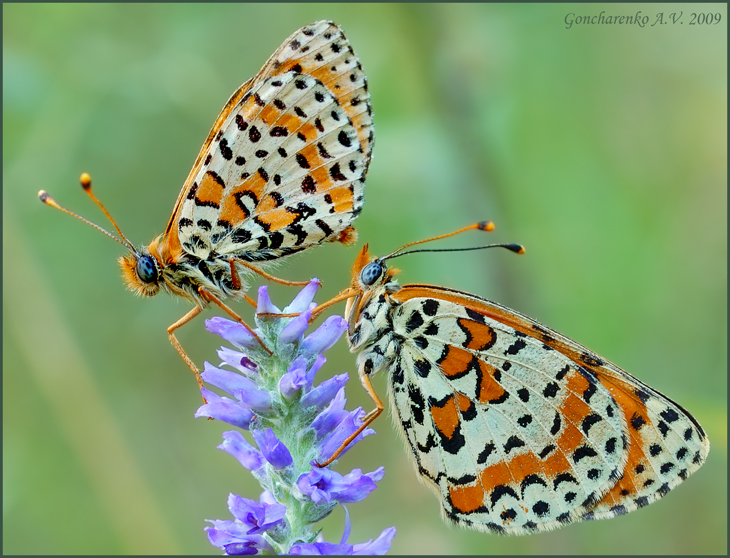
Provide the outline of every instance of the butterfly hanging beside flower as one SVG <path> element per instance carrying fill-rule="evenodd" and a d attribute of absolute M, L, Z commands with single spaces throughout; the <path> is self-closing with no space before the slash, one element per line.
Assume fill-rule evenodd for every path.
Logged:
<path fill-rule="evenodd" d="M 130 254 L 119 259 L 126 287 L 140 295 L 152 296 L 162 290 L 194 302 L 194 308 L 168 329 L 171 341 L 201 383 L 199 372 L 175 338 L 174 331 L 200 313 L 210 302 L 219 306 L 237 320 L 245 324 L 223 301 L 244 299 L 247 286 L 241 276 L 254 272 L 276 281 L 261 268 L 287 256 L 331 240 L 351 245 L 357 237 L 352 225 L 363 205 L 363 187 L 373 147 L 373 123 L 367 82 L 360 63 L 340 28 L 332 22 L 320 21 L 299 29 L 278 48 L 259 73 L 236 91 L 218 116 L 180 193 L 165 231 L 147 246 L 136 248 L 111 220 Z M 82 175 L 82 186 L 111 219 L 91 191 L 89 175 Z M 42 190 L 38 196 L 47 204 L 63 209 Z"/>
<path fill-rule="evenodd" d="M 634 511 L 659 499 L 704 464 L 710 444 L 700 424 L 677 403 L 580 345 L 516 311 L 477 296 L 437 286 L 418 284 L 400 286 L 385 261 L 411 252 L 401 251 L 416 241 L 382 258 L 372 258 L 364 246 L 354 266 L 351 286 L 322 307 L 346 298 L 350 349 L 357 354 L 359 375 L 377 407 L 364 418 L 363 429 L 384 409 L 370 382 L 370 376 L 384 369 L 389 373 L 389 391 L 394 420 L 410 448 L 418 474 L 437 492 L 445 517 L 460 525 L 504 534 L 525 534 L 552 529 L 575 521 L 608 518 Z M 332 462 L 348 444 L 347 439 L 321 467 Z M 464 229 L 492 230 L 491 223 L 481 223 Z M 522 254 L 520 245 L 489 245 L 503 247 Z"/>

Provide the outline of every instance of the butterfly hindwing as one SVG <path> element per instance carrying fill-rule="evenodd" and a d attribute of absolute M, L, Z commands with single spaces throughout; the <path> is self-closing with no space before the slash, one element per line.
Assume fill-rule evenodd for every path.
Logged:
<path fill-rule="evenodd" d="M 405 337 L 399 362 L 405 385 L 404 391 L 394 390 L 397 410 L 413 408 L 412 401 L 406 406 L 406 397 L 423 401 L 423 427 L 411 416 L 414 427 L 406 436 L 424 473 L 439 489 L 446 514 L 455 521 L 506 532 L 544 529 L 572 520 L 582 507 L 592 504 L 612 485 L 623 462 L 623 425 L 617 414 L 609 415 L 608 407 L 618 411 L 609 393 L 570 360 L 557 354 L 546 360 L 542 344 L 452 302 L 430 298 L 413 298 L 398 306 L 393 316 L 394 334 Z"/>
<path fill-rule="evenodd" d="M 439 490 L 445 514 L 454 521 L 480 529 L 519 534 L 552 528 L 575 520 L 612 517 L 645 505 L 663 495 L 703 463 L 709 447 L 700 426 L 677 404 L 572 341 L 507 308 L 465 293 L 424 285 L 406 285 L 392 296 L 399 304 L 393 312 L 392 325 L 395 336 L 404 340 L 391 370 L 391 394 L 401 428 L 411 448 L 420 474 Z"/>
<path fill-rule="evenodd" d="M 178 243 L 184 251 L 201 260 L 234 257 L 250 261 L 273 260 L 328 240 L 341 240 L 360 211 L 363 203 L 363 187 L 372 148 L 372 119 L 367 84 L 359 62 L 340 29 L 332 22 L 318 22 L 301 29 L 284 42 L 264 66 L 260 73 L 237 92 L 220 115 L 180 198 L 166 237 L 168 244 Z"/>
<path fill-rule="evenodd" d="M 358 58 L 340 28 L 332 22 L 322 21 L 305 27 L 294 33 L 272 56 L 262 70 L 262 74 L 294 70 L 299 72 L 308 74 L 320 81 L 335 95 L 340 105 L 347 114 L 355 128 L 365 156 L 365 165 L 369 164 L 372 152 L 373 136 L 372 110 L 370 105 L 367 81 Z"/>

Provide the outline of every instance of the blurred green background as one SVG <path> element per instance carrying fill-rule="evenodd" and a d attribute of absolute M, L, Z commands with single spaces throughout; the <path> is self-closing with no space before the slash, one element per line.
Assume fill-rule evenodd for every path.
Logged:
<path fill-rule="evenodd" d="M 511 539 L 453 528 L 441 521 L 436 498 L 419 482 L 388 417 L 374 423 L 378 432 L 341 460 L 338 470 L 387 468 L 379 489 L 364 502 L 349 506 L 354 526 L 349 542 L 362 542 L 396 524 L 393 553 L 600 554 L 727 553 L 727 509 L 727 29 L 725 4 L 442 5 L 368 4 L 254 5 L 3 5 L 3 368 L 3 550 L 5 554 L 218 553 L 203 534 L 204 518 L 230 518 L 225 503 L 229 491 L 257 498 L 257 486 L 234 459 L 217 449 L 225 424 L 192 418 L 201 401 L 192 376 L 170 344 L 165 329 L 188 310 L 189 304 L 164 296 L 142 301 L 123 289 L 115 260 L 123 250 L 98 232 L 37 202 L 36 191 L 46 189 L 61 203 L 106 227 L 108 223 L 77 185 L 82 170 L 93 175 L 97 194 L 133 242 L 146 243 L 163 230 L 178 192 L 216 115 L 235 88 L 255 73 L 279 44 L 297 28 L 321 18 L 341 24 L 369 76 L 377 141 L 358 232 L 376 254 L 486 218 L 498 223 L 488 240 L 524 243 L 525 257 L 503 252 L 418 255 L 399 261 L 403 282 L 427 282 L 473 292 L 520 310 L 598 352 L 690 409 L 705 428 L 713 445 L 706 466 L 662 501 L 618 519 L 575 525 L 546 534 Z M 320 303 L 346 285 L 356 249 L 330 245 L 294 259 L 278 273 L 295 280 L 316 276 L 324 281 Z M 614 15 L 681 13 L 684 24 L 565 27 L 565 14 L 594 15 Z M 180 330 L 180 339 L 195 361 L 214 360 L 219 342 L 198 319 Z M 350 371 L 349 404 L 371 406 L 355 378 L 354 360 L 343 341 L 329 352 L 324 376 Z M 344 517 L 340 509 L 323 523 L 327 540 L 339 541 Z M 720 25 L 689 25 L 692 13 L 721 13 Z M 472 246 L 485 240 L 473 232 L 441 246 Z M 271 296 L 283 305 L 297 292 L 274 284 Z M 387 378 L 380 376 L 374 386 L 384 394 Z M 243 317 L 252 318 L 249 306 L 238 305 Z"/>

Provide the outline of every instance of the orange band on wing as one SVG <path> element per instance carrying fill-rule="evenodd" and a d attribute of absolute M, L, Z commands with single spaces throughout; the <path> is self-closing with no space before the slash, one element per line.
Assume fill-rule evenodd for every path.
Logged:
<path fill-rule="evenodd" d="M 470 338 L 466 347 L 466 348 L 477 351 L 482 351 L 489 347 L 493 344 L 495 339 L 494 332 L 491 327 L 474 321 L 461 318 L 457 321 L 461 327 L 467 331 Z"/>
<path fill-rule="evenodd" d="M 245 122 L 256 118 L 261 110 L 261 106 L 257 103 L 254 96 L 250 96 L 246 101 L 241 107 L 239 112 Z"/>
<path fill-rule="evenodd" d="M 617 378 L 599 376 L 599 380 L 610 390 L 622 412 L 629 427 L 628 446 L 628 458 L 623 475 L 617 482 L 596 505 L 619 505 L 625 500 L 627 492 L 636 495 L 647 480 L 636 478 L 642 473 L 637 473 L 637 467 L 641 470 L 650 470 L 650 465 L 643 450 L 644 445 L 640 433 L 640 428 L 634 426 L 647 422 L 647 408 L 639 399 L 631 396 L 634 388 Z M 652 488 L 657 488 L 655 484 Z"/>
<path fill-rule="evenodd" d="M 276 209 L 281 203 L 281 196 L 277 197 L 268 193 L 264 198 L 256 207 L 258 213 L 262 213 L 270 211 Z"/>
<path fill-rule="evenodd" d="M 260 119 L 269 126 L 276 121 L 279 116 L 280 112 L 273 104 L 267 104 L 261 111 L 258 117 Z"/>
<path fill-rule="evenodd" d="M 303 168 L 315 168 L 321 166 L 323 162 L 317 150 L 317 148 L 314 144 L 310 144 L 299 151 L 297 155 L 297 161 L 302 165 L 308 165 Z M 301 128 L 310 128 L 312 131 L 312 135 L 307 135 L 308 140 L 316 137 L 316 133 L 311 125 L 306 125 Z"/>
<path fill-rule="evenodd" d="M 458 377 L 464 374 L 472 361 L 475 357 L 472 353 L 454 346 L 445 345 L 446 354 L 439 359 L 438 364 L 443 373 L 450 378 Z"/>
<path fill-rule="evenodd" d="M 258 171 L 252 176 L 248 177 L 244 182 L 236 187 L 227 194 L 223 201 L 221 208 L 220 219 L 228 222 L 232 225 L 237 225 L 247 218 L 254 210 L 258 205 L 262 197 L 266 187 L 266 182 L 261 176 Z"/>
<path fill-rule="evenodd" d="M 484 503 L 484 490 L 481 485 L 477 484 L 472 486 L 465 485 L 449 486 L 449 496 L 453 507 L 458 511 L 465 514 L 473 512 L 480 508 Z"/>
<path fill-rule="evenodd" d="M 296 130 L 300 127 L 302 122 L 301 119 L 288 113 L 284 113 L 279 119 L 275 125 L 280 126 L 287 128 L 289 134 L 293 133 Z"/>
<path fill-rule="evenodd" d="M 311 141 L 317 138 L 318 133 L 314 126 L 308 123 L 304 123 L 297 131 L 298 134 L 301 134 L 305 137 L 306 141 Z M 307 149 L 313 149 L 316 155 L 316 149 L 314 145 L 309 145 L 299 152 L 300 153 Z M 310 163 L 310 166 L 315 166 L 315 163 Z M 309 159 L 309 156 L 306 157 Z"/>
<path fill-rule="evenodd" d="M 467 411 L 472 407 L 472 403 L 470 399 L 466 396 L 458 392 L 455 395 L 456 404 L 459 411 L 463 413 Z"/>
<path fill-rule="evenodd" d="M 327 166 L 321 166 L 310 172 L 310 174 L 314 180 L 315 186 L 317 192 L 328 190 L 333 186 L 333 183 L 329 176 Z"/>
<path fill-rule="evenodd" d="M 459 418 L 456 405 L 453 397 L 449 397 L 443 407 L 439 407 L 435 405 L 431 406 L 430 410 L 435 426 L 445 437 L 450 439 L 459 425 Z"/>
<path fill-rule="evenodd" d="M 225 187 L 225 184 L 220 179 L 216 179 L 212 173 L 209 170 L 203 177 L 197 190 L 196 197 L 199 202 L 208 203 L 213 203 L 219 206 L 222 198 Z"/>
<path fill-rule="evenodd" d="M 327 192 L 331 197 L 335 210 L 335 212 L 340 213 L 346 212 L 351 210 L 353 206 L 353 193 L 348 186 L 341 186 L 343 187 L 332 188 Z"/>
<path fill-rule="evenodd" d="M 272 232 L 277 231 L 292 224 L 296 220 L 299 214 L 288 211 L 286 208 L 283 207 L 261 214 L 257 217 L 258 221 L 263 223 L 269 226 L 268 231 Z"/>
<path fill-rule="evenodd" d="M 478 387 L 479 401 L 482 403 L 488 403 L 492 401 L 498 400 L 505 395 L 505 391 L 499 383 L 494 379 L 495 367 L 481 360 L 480 359 L 479 364 L 481 372 L 480 384 Z"/>

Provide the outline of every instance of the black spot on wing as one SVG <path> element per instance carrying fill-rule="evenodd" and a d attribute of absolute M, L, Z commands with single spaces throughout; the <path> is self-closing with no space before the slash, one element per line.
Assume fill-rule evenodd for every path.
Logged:
<path fill-rule="evenodd" d="M 431 363 L 429 361 L 420 359 L 413 360 L 414 369 L 415 373 L 423 378 L 429 377 L 428 376 L 432 367 Z"/>
<path fill-rule="evenodd" d="M 514 436 L 510 436 L 504 446 L 504 450 L 505 454 L 509 454 L 510 451 L 517 448 L 525 446 L 525 442 L 517 436 L 513 435 Z"/>
<path fill-rule="evenodd" d="M 424 322 L 423 318 L 418 310 L 414 310 L 411 314 L 406 323 L 405 329 L 407 334 L 409 334 L 413 331 L 419 328 Z"/>
<path fill-rule="evenodd" d="M 518 354 L 520 350 L 524 349 L 526 346 L 525 340 L 518 338 L 514 343 L 507 348 L 504 354 L 509 355 L 514 355 Z"/>
<path fill-rule="evenodd" d="M 491 440 L 487 442 L 484 448 L 480 453 L 477 458 L 477 464 L 482 464 L 486 463 L 489 457 L 496 449 L 494 444 Z"/>
<path fill-rule="evenodd" d="M 411 404 L 411 412 L 415 421 L 420 425 L 423 425 L 424 421 L 425 401 L 421 392 L 415 385 L 409 383 L 407 391 Z"/>
<path fill-rule="evenodd" d="M 504 496 L 508 495 L 513 497 L 515 500 L 519 500 L 519 496 L 517 494 L 510 486 L 506 485 L 496 485 L 490 495 L 490 500 L 493 506 Z"/>
<path fill-rule="evenodd" d="M 326 237 L 328 237 L 333 234 L 333 231 L 329 225 L 324 221 L 320 219 L 316 219 L 315 223 L 320 230 L 324 233 Z"/>
<path fill-rule="evenodd" d="M 432 299 L 426 299 L 422 304 L 422 309 L 425 314 L 432 317 L 436 315 L 438 311 L 440 304 L 438 300 Z"/>
<path fill-rule="evenodd" d="M 469 318 L 470 319 L 476 322 L 483 324 L 485 324 L 485 319 L 483 315 L 467 307 L 465 310 Z"/>

